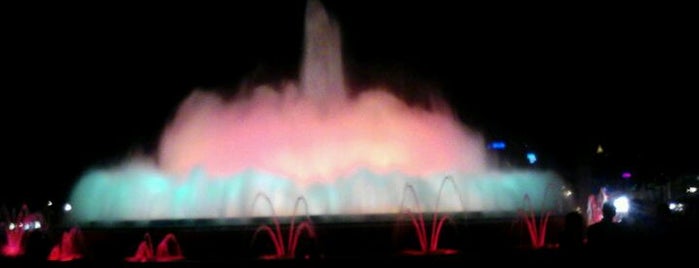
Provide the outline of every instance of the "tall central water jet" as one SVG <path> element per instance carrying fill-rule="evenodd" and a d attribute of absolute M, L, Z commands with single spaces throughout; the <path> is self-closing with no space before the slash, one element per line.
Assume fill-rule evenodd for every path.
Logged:
<path fill-rule="evenodd" d="M 169 219 L 192 218 L 244 218 L 256 214 L 248 207 L 257 193 L 264 193 L 272 200 L 279 216 L 291 216 L 294 205 L 287 201 L 304 195 L 312 215 L 356 215 L 398 213 L 403 186 L 411 183 L 422 198 L 423 207 L 431 207 L 444 176 L 451 175 L 462 190 L 466 205 L 459 200 L 442 200 L 441 210 L 491 211 L 496 210 L 516 211 L 523 192 L 535 197 L 555 175 L 525 172 L 507 174 L 487 171 L 482 137 L 456 121 L 448 106 L 429 110 L 410 106 L 384 89 L 367 90 L 350 99 L 346 93 L 338 27 L 317 1 L 310 1 L 306 9 L 304 54 L 298 85 L 290 84 L 282 88 L 263 86 L 253 89 L 251 96 L 226 100 L 211 92 L 195 91 L 183 102 L 162 135 L 156 161 L 128 161 L 116 167 L 91 170 L 77 184 L 71 196 L 75 219 L 91 221 Z"/>
<path fill-rule="evenodd" d="M 397 172 L 413 176 L 430 176 L 436 173 L 481 171 L 484 167 L 483 146 L 480 137 L 471 133 L 453 118 L 446 107 L 438 112 L 411 107 L 386 91 L 378 89 L 362 93 L 355 100 L 346 97 L 339 33 L 339 29 L 318 1 L 309 1 L 306 9 L 305 42 L 299 86 L 290 85 L 281 89 L 262 87 L 254 89 L 251 97 L 225 101 L 213 93 L 195 92 L 182 104 L 174 120 L 165 131 L 160 144 L 159 164 L 165 171 L 182 176 L 199 167 L 209 176 L 224 177 L 240 173 L 248 169 L 270 173 L 292 179 L 294 184 L 330 183 L 363 169 L 379 174 Z"/>
<path fill-rule="evenodd" d="M 301 89 L 306 96 L 314 100 L 316 104 L 322 106 L 324 102 L 330 101 L 332 103 L 345 99 L 345 85 L 342 60 L 341 41 L 339 27 L 328 17 L 321 4 L 317 1 L 309 1 L 306 8 L 304 44 L 304 59 L 302 66 L 300 79 L 301 85 Z"/>

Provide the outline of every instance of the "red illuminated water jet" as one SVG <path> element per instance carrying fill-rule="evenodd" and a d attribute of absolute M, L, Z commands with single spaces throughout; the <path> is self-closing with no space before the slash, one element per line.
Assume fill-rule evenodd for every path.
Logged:
<path fill-rule="evenodd" d="M 300 237 L 303 233 L 305 231 L 309 238 L 316 239 L 316 235 L 310 218 L 307 211 L 308 207 L 305 198 L 299 196 L 296 200 L 291 218 L 290 226 L 288 232 L 288 236 L 286 246 L 279 219 L 274 211 L 274 208 L 269 197 L 262 193 L 258 193 L 258 194 L 253 202 L 253 208 L 257 200 L 261 198 L 267 202 L 272 212 L 271 218 L 274 225 L 274 229 L 267 225 L 261 225 L 255 232 L 252 239 L 251 244 L 255 242 L 257 235 L 261 232 L 268 234 L 275 248 L 275 253 L 273 254 L 262 255 L 260 258 L 265 259 L 291 259 L 296 257 L 296 251 Z M 298 207 L 302 202 L 306 211 L 306 219 L 295 226 L 295 220 Z"/>
<path fill-rule="evenodd" d="M 136 251 L 133 256 L 127 257 L 126 260 L 128 262 L 145 262 L 152 261 L 155 256 L 153 252 L 152 240 L 150 234 L 146 233 L 143 240 L 139 243 Z"/>
<path fill-rule="evenodd" d="M 76 260 L 83 258 L 80 248 L 82 244 L 82 235 L 80 231 L 77 227 L 72 227 L 71 229 L 62 233 L 61 239 L 51 250 L 49 255 L 47 259 L 50 261 L 59 261 L 64 262 Z"/>
<path fill-rule="evenodd" d="M 406 185 L 404 192 L 410 193 L 414 198 L 417 211 L 413 212 L 404 205 L 405 197 L 402 202 L 399 217 L 404 214 L 409 216 L 419 242 L 420 250 L 404 250 L 403 253 L 407 255 L 449 255 L 459 253 L 454 249 L 439 248 L 439 240 L 442 229 L 446 221 L 453 219 L 447 214 L 439 215 L 439 205 L 443 189 L 447 181 L 451 183 L 454 188 L 457 186 L 451 177 L 446 177 L 441 183 L 434 211 L 432 217 L 432 224 L 429 232 L 429 236 L 421 206 L 417 197 L 417 193 L 412 185 Z M 456 190 L 459 201 L 463 204 L 461 197 L 458 190 Z"/>
<path fill-rule="evenodd" d="M 539 224 L 537 224 L 537 218 L 534 210 L 532 207 L 530 199 L 528 195 L 524 195 L 524 200 L 525 208 L 520 213 L 526 225 L 527 229 L 530 239 L 532 248 L 536 249 L 544 247 L 545 243 L 546 229 L 548 221 L 551 211 L 546 211 L 542 213 L 538 220 Z"/>
<path fill-rule="evenodd" d="M 1 255 L 8 257 L 17 257 L 24 254 L 24 245 L 25 235 L 29 232 L 41 227 L 45 224 L 42 217 L 37 213 L 30 213 L 27 205 L 23 204 L 19 211 L 15 215 L 14 210 L 11 214 L 4 207 L 3 211 L 4 217 L 8 225 L 4 231 L 5 233 L 6 243 L 2 247 Z"/>
<path fill-rule="evenodd" d="M 185 258 L 174 234 L 169 233 L 159 242 L 154 254 L 153 246 L 150 234 L 146 233 L 143 240 L 140 242 L 134 255 L 126 258 L 126 262 L 170 262 L 184 260 Z"/>
<path fill-rule="evenodd" d="M 174 234 L 168 233 L 161 241 L 158 245 L 156 249 L 155 262 L 169 262 L 183 260 L 184 258 L 181 248 Z"/>
<path fill-rule="evenodd" d="M 24 249 L 23 240 L 25 231 L 21 228 L 15 228 L 11 230 L 9 229 L 5 230 L 6 240 L 6 244 L 2 248 L 2 255 L 8 257 L 15 257 L 20 256 L 24 254 Z"/>
<path fill-rule="evenodd" d="M 528 194 L 525 194 L 523 200 L 524 204 L 524 208 L 518 211 L 527 228 L 532 248 L 535 249 L 543 248 L 546 244 L 546 235 L 548 223 L 552 210 L 545 208 L 547 194 L 550 188 L 557 186 L 549 183 L 544 191 L 539 217 L 536 216 L 535 210 L 531 203 L 531 200 Z"/>

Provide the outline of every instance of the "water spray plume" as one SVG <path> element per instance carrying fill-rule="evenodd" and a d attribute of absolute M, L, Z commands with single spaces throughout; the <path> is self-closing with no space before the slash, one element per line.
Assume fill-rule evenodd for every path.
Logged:
<path fill-rule="evenodd" d="M 301 71 L 301 89 L 305 96 L 315 101 L 316 105 L 320 105 L 321 110 L 332 109 L 332 107 L 324 107 L 324 103 L 335 103 L 346 98 L 345 83 L 342 60 L 341 40 L 339 26 L 328 15 L 319 1 L 308 1 L 306 9 L 304 45 L 304 53 Z"/>
<path fill-rule="evenodd" d="M 264 85 L 253 89 L 250 96 L 225 99 L 215 93 L 195 90 L 181 103 L 172 120 L 165 128 L 152 161 L 129 160 L 114 167 L 89 169 L 75 186 L 70 199 L 73 209 L 70 216 L 79 221 L 111 221 L 202 218 L 248 218 L 252 214 L 245 205 L 255 198 L 254 193 L 262 192 L 271 197 L 278 216 L 293 215 L 293 204 L 287 201 L 303 195 L 311 206 L 307 209 L 311 215 L 348 215 L 393 214 L 399 205 L 402 185 L 410 184 L 421 190 L 420 201 L 431 211 L 442 179 L 449 175 L 460 187 L 462 196 L 472 198 L 465 207 L 460 204 L 448 203 L 440 207 L 444 211 L 515 211 L 520 201 L 507 195 L 521 196 L 522 191 L 535 193 L 540 185 L 559 180 L 555 174 L 531 172 L 504 173 L 488 169 L 483 139 L 480 134 L 468 128 L 458 121 L 446 105 L 430 109 L 410 105 L 383 88 L 370 89 L 349 96 L 343 69 L 339 27 L 318 1 L 309 1 L 306 10 L 304 45 L 299 81 L 279 88 Z"/>

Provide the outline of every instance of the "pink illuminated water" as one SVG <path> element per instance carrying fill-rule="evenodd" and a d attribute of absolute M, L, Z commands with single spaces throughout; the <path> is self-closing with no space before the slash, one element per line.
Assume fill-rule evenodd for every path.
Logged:
<path fill-rule="evenodd" d="M 25 231 L 21 228 L 10 230 L 5 230 L 6 240 L 6 244 L 2 248 L 2 255 L 8 257 L 16 257 L 24 254 L 24 249 L 23 240 Z"/>
<path fill-rule="evenodd" d="M 456 120 L 446 106 L 437 107 L 430 111 L 410 106 L 385 90 L 377 89 L 365 92 L 353 99 L 346 96 L 338 25 L 327 16 L 319 1 L 309 1 L 307 8 L 304 57 L 299 84 L 290 84 L 283 88 L 262 87 L 255 89 L 251 97 L 239 98 L 227 101 L 212 93 L 194 92 L 180 107 L 174 119 L 164 132 L 159 149 L 158 162 L 164 171 L 184 177 L 199 166 L 211 177 L 223 177 L 243 172 L 248 169 L 262 170 L 293 181 L 295 185 L 303 187 L 316 183 L 325 184 L 334 182 L 339 178 L 351 175 L 362 168 L 381 174 L 399 171 L 409 176 L 429 176 L 439 172 L 461 172 L 482 171 L 485 166 L 482 141 Z"/>
<path fill-rule="evenodd" d="M 72 217 L 79 221 L 108 221 L 207 218 L 247 218 L 258 213 L 248 206 L 260 191 L 270 197 L 279 217 L 293 215 L 294 205 L 288 201 L 303 195 L 312 206 L 308 208 L 310 215 L 351 215 L 394 214 L 398 212 L 403 186 L 411 183 L 420 193 L 421 203 L 431 211 L 444 176 L 451 176 L 461 191 L 460 195 L 469 198 L 466 206 L 454 202 L 441 204 L 442 211 L 516 211 L 522 192 L 539 192 L 543 184 L 560 180 L 554 173 L 521 171 L 502 172 L 488 169 L 483 138 L 457 120 L 449 107 L 437 101 L 428 109 L 409 105 L 391 93 L 392 89 L 380 88 L 369 89 L 350 97 L 344 77 L 339 26 L 327 14 L 318 1 L 309 1 L 306 11 L 304 52 L 298 81 L 278 88 L 270 86 L 242 89 L 250 94 L 227 100 L 212 92 L 194 91 L 181 104 L 172 121 L 167 124 L 160 139 L 157 155 L 127 161 L 113 167 L 89 169 L 76 185 L 71 195 Z"/>
<path fill-rule="evenodd" d="M 6 210 L 3 210 L 6 226 L 4 230 L 5 236 L 5 242 L 0 252 L 3 256 L 10 257 L 17 257 L 23 255 L 25 250 L 25 237 L 30 232 L 45 228 L 46 223 L 40 213 L 30 213 L 28 206 L 24 203 L 17 213 L 11 213 Z"/>

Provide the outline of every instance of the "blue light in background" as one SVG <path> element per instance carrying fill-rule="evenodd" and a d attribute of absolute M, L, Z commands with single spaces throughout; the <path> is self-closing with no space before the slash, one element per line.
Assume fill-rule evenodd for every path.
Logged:
<path fill-rule="evenodd" d="M 533 152 L 528 152 L 526 155 L 527 158 L 530 164 L 533 164 L 537 162 L 537 157 L 535 153 Z"/>
<path fill-rule="evenodd" d="M 493 141 L 487 146 L 491 149 L 496 150 L 504 150 L 506 147 L 506 143 L 503 141 Z"/>

